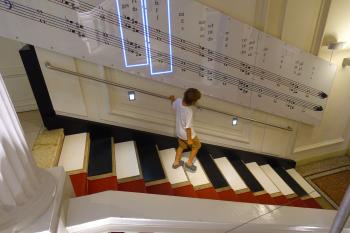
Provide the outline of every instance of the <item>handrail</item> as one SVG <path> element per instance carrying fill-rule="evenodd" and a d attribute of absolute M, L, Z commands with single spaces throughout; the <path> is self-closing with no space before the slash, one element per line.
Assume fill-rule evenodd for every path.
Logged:
<path fill-rule="evenodd" d="M 110 81 L 97 78 L 96 77 L 80 73 L 62 68 L 51 65 L 49 62 L 46 62 L 45 65 L 47 68 L 53 70 L 72 75 L 78 76 L 87 79 L 102 83 L 109 85 L 118 87 L 130 90 L 132 90 L 148 95 L 164 99 L 168 99 L 170 97 L 151 92 L 141 89 L 125 85 Z M 234 116 L 241 119 L 255 123 L 256 123 L 283 130 L 289 131 L 293 131 L 293 129 L 289 126 L 285 127 L 273 124 L 263 122 L 250 118 L 240 116 L 236 114 L 229 113 L 218 110 L 203 106 L 197 105 L 196 107 L 200 110 L 205 110 L 226 115 L 233 117 Z"/>

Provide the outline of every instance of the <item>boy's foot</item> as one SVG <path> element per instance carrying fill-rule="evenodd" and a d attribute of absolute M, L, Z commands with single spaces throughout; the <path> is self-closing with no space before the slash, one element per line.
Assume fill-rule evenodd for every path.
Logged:
<path fill-rule="evenodd" d="M 192 164 L 190 165 L 187 163 L 185 163 L 185 167 L 191 172 L 195 172 L 197 169 L 197 167 L 196 166 Z"/>
<path fill-rule="evenodd" d="M 173 169 L 177 169 L 179 167 L 184 165 L 184 161 L 180 160 L 178 164 L 175 164 L 175 162 L 172 166 Z"/>

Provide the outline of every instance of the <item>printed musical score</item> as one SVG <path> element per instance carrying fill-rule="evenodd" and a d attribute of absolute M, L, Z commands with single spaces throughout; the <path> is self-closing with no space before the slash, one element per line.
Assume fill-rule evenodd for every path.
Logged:
<path fill-rule="evenodd" d="M 0 2 L 0 10 L 24 19 L 37 22 L 43 25 L 49 26 L 53 30 L 67 32 L 74 37 L 80 39 L 80 43 L 87 43 L 98 42 L 97 46 L 105 46 L 111 48 L 110 52 L 116 54 L 124 53 L 127 60 L 131 65 L 148 65 L 147 59 L 150 58 L 151 73 L 167 74 L 162 71 L 170 71 L 170 67 L 174 66 L 174 70 L 168 73 L 169 83 L 183 87 L 182 83 L 176 83 L 176 74 L 183 75 L 182 82 L 186 82 L 186 77 L 190 83 L 197 81 L 199 85 L 224 87 L 223 91 L 209 94 L 222 98 L 225 92 L 235 92 L 242 98 L 256 98 L 264 101 L 260 103 L 272 103 L 266 107 L 266 112 L 275 107 L 273 113 L 288 117 L 288 111 L 296 111 L 306 115 L 299 119 L 307 123 L 316 123 L 321 119 L 332 81 L 322 82 L 319 76 L 332 75 L 333 66 L 320 61 L 320 59 L 307 56 L 293 48 L 281 46 L 281 52 L 267 40 L 262 42 L 264 35 L 248 26 L 242 26 L 244 31 L 240 32 L 230 27 L 234 20 L 215 11 L 192 1 L 148 0 L 120 0 L 120 12 L 118 12 L 113 1 L 105 1 L 99 5 L 94 5 L 88 2 L 80 0 L 45 0 L 43 4 L 32 3 L 28 4 L 18 0 L 5 0 Z M 197 31 L 197 39 L 186 36 L 189 30 Z M 61 11 L 54 12 L 50 11 L 50 3 L 60 7 Z M 206 14 L 189 14 L 191 8 L 201 10 Z M 176 27 L 177 34 L 171 34 L 172 27 Z M 104 56 L 98 54 L 94 59 L 99 63 L 98 56 Z M 259 64 L 255 59 L 259 54 Z M 84 16 L 86 20 L 81 20 L 80 16 Z M 115 65 L 115 68 L 125 69 Z M 110 66 L 111 62 L 103 65 Z M 233 98 L 231 102 L 238 102 Z M 187 26 L 192 25 L 198 28 Z M 327 71 L 327 64 L 330 71 Z"/>

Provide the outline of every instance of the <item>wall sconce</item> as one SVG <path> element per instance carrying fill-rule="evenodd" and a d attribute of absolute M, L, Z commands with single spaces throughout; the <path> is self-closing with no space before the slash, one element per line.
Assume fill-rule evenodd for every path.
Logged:
<path fill-rule="evenodd" d="M 328 49 L 331 50 L 340 50 L 344 48 L 346 44 L 346 42 L 331 42 L 333 43 L 328 43 Z"/>
<path fill-rule="evenodd" d="M 128 91 L 128 97 L 129 101 L 133 101 L 136 100 L 136 95 L 134 91 Z"/>
<path fill-rule="evenodd" d="M 330 62 L 331 62 L 334 50 L 340 50 L 345 48 L 346 44 L 346 42 L 330 42 L 330 44 L 329 42 L 327 46 L 328 48 L 328 49 L 332 51 L 331 53 Z"/>
<path fill-rule="evenodd" d="M 346 66 L 350 66 L 350 58 L 344 58 L 342 63 L 342 67 L 345 68 Z"/>
<path fill-rule="evenodd" d="M 238 118 L 235 116 L 233 116 L 232 121 L 232 126 L 236 126 L 238 123 Z"/>

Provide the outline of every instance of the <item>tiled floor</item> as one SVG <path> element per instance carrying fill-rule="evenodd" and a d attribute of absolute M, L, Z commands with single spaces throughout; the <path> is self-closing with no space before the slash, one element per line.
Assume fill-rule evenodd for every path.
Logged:
<path fill-rule="evenodd" d="M 35 141 L 35 140 L 40 132 L 44 129 L 44 127 L 39 111 L 28 111 L 30 112 L 26 112 L 18 113 L 18 117 L 22 126 L 25 136 L 25 137 L 30 148 L 32 148 Z"/>
<path fill-rule="evenodd" d="M 313 179 L 311 181 L 315 184 L 329 197 L 339 206 L 343 198 L 347 188 L 350 184 L 350 170 L 346 170 L 338 172 L 337 173 L 321 177 Z"/>
<path fill-rule="evenodd" d="M 301 175 L 305 176 L 309 176 L 311 175 L 320 173 L 328 170 L 332 170 L 341 167 L 346 166 L 350 166 L 350 157 L 348 156 L 339 156 L 337 157 L 336 157 L 308 164 L 301 166 L 297 166 L 297 168 L 296 168 Z"/>
<path fill-rule="evenodd" d="M 350 165 L 350 156 L 340 156 L 312 163 L 301 166 L 297 166 L 298 172 L 305 177 L 308 182 L 320 193 L 322 194 L 323 198 L 322 197 L 323 204 L 320 203 L 324 209 L 333 209 L 338 207 L 341 200 L 345 193 L 345 189 L 349 183 L 349 174 L 345 171 L 349 171 Z"/>

